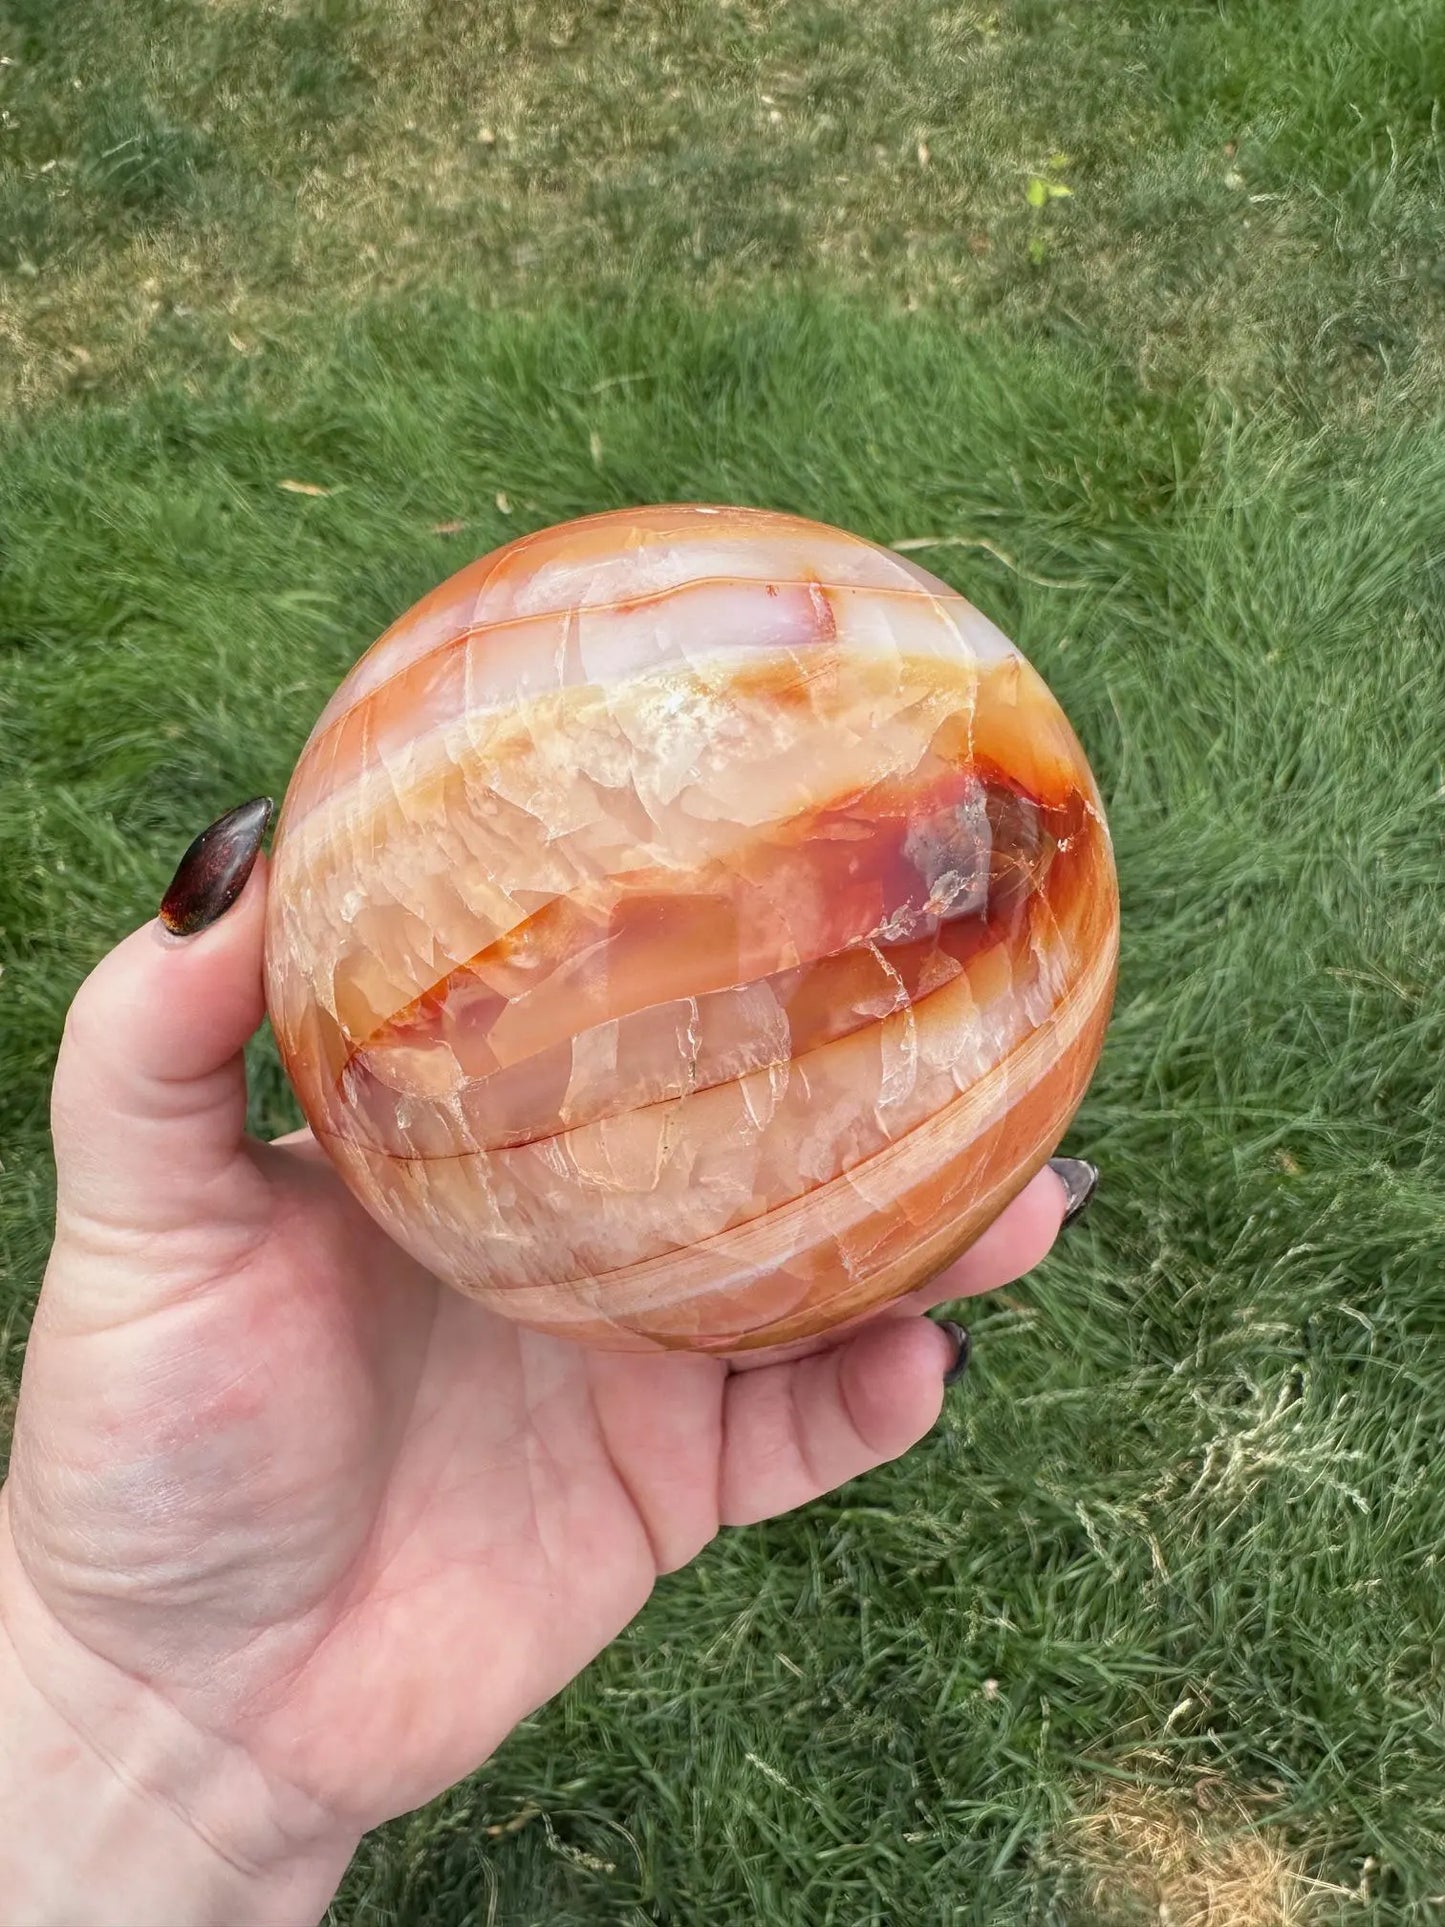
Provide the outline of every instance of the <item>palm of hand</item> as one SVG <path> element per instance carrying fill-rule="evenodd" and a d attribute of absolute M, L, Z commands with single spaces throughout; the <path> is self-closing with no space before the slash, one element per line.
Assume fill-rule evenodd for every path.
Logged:
<path fill-rule="evenodd" d="M 152 1282 L 167 1256 L 150 1241 L 151 1302 L 134 1322 L 39 1321 L 30 1362 L 47 1421 L 39 1438 L 22 1426 L 16 1447 L 24 1501 L 14 1523 L 28 1570 L 54 1616 L 103 1658 L 149 1681 L 164 1669 L 168 1691 L 188 1717 L 247 1746 L 273 1773 L 359 1826 L 418 1803 L 474 1766 L 513 1724 L 579 1670 L 642 1606 L 660 1569 L 686 1561 L 717 1531 L 726 1368 L 709 1359 L 598 1354 L 525 1332 L 442 1289 L 384 1238 L 348 1197 L 312 1145 L 250 1148 L 269 1206 L 248 1256 L 228 1264 L 224 1223 L 209 1255 L 188 1235 L 176 1261 L 187 1283 L 158 1306 Z M 121 1241 L 104 1259 L 111 1303 L 126 1256 Z M 106 1440 L 96 1449 L 96 1385 L 106 1386 Z"/>

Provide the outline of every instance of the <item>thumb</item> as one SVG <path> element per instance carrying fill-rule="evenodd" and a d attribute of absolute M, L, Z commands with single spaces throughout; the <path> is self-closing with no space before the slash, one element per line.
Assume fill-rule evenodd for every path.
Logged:
<path fill-rule="evenodd" d="M 265 864 L 257 859 L 273 805 L 260 797 L 220 818 L 187 849 L 156 919 L 127 937 L 97 965 L 78 991 L 67 1017 L 52 1090 L 52 1124 L 57 1170 L 57 1232 L 80 1230 L 157 1235 L 195 1224 L 200 1212 L 211 1226 L 255 1214 L 255 1170 L 238 1153 L 244 1130 L 246 1095 L 242 1048 L 265 1014 L 262 976 Z"/>

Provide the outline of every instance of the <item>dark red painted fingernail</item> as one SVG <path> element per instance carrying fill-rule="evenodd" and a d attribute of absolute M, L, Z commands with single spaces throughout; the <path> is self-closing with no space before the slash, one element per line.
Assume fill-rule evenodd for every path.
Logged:
<path fill-rule="evenodd" d="M 967 1372 L 971 1355 L 971 1340 L 968 1330 L 952 1320 L 940 1319 L 936 1323 L 951 1339 L 955 1347 L 954 1361 L 944 1373 L 943 1383 L 946 1389 L 958 1383 Z"/>
<path fill-rule="evenodd" d="M 1081 1217 L 1091 1201 L 1098 1186 L 1100 1174 L 1096 1166 L 1085 1160 L 1069 1157 L 1056 1157 L 1049 1160 L 1049 1167 L 1063 1183 L 1067 1199 L 1065 1213 L 1061 1222 L 1061 1229 L 1066 1229 Z"/>
<path fill-rule="evenodd" d="M 187 849 L 164 896 L 159 911 L 159 921 L 173 936 L 195 936 L 216 922 L 237 900 L 251 874 L 274 808 L 271 798 L 259 797 L 238 806 L 202 832 Z"/>

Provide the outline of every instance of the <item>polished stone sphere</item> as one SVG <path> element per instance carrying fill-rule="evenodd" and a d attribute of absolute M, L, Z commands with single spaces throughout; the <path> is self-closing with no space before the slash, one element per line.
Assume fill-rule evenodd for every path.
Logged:
<path fill-rule="evenodd" d="M 1119 912 L 1110 843 L 1093 777 L 1058 703 L 1015 647 L 959 594 L 894 552 L 792 515 L 674 505 L 600 515 L 524 537 L 462 570 L 394 624 L 352 670 L 316 724 L 290 784 L 274 845 L 266 960 L 269 1009 L 282 1056 L 311 1127 L 348 1185 L 389 1234 L 439 1277 L 508 1318 L 599 1346 L 733 1352 L 796 1341 L 859 1319 L 922 1282 L 977 1237 L 1056 1148 L 1095 1068 L 1113 992 Z"/>

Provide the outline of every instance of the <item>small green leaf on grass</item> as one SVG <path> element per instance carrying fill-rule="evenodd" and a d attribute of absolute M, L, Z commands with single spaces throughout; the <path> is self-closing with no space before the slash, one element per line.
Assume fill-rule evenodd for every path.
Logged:
<path fill-rule="evenodd" d="M 1027 199 L 1030 206 L 1041 209 L 1046 203 L 1049 197 L 1049 184 L 1039 177 L 1035 176 L 1030 179 L 1027 190 Z"/>

